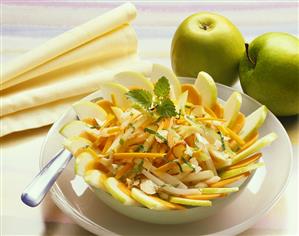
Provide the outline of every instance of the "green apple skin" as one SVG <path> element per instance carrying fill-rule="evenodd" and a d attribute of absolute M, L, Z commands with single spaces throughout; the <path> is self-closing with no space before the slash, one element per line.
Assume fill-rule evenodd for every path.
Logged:
<path fill-rule="evenodd" d="M 267 33 L 258 37 L 251 42 L 247 50 L 242 57 L 239 68 L 239 75 L 242 88 L 244 92 L 268 107 L 276 116 L 287 116 L 299 114 L 299 42 L 298 38 L 286 33 Z"/>
<path fill-rule="evenodd" d="M 238 76 L 238 70 L 239 62 L 245 51 L 245 44 L 243 36 L 237 28 L 226 18 L 217 14 L 206 12 L 201 12 L 192 15 L 185 19 L 180 25 L 176 31 L 172 41 L 171 52 L 171 57 L 172 67 L 177 76 L 190 77 L 196 77 L 200 71 L 204 71 L 211 75 L 215 81 L 226 85 L 232 85 L 236 80 Z"/>

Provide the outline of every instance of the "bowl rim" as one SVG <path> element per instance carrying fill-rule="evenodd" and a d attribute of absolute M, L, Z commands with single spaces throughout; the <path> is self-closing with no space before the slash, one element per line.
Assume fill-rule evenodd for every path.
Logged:
<path fill-rule="evenodd" d="M 285 183 L 280 190 L 270 202 L 267 202 L 261 210 L 244 221 L 238 224 L 231 227 L 225 229 L 216 233 L 218 235 L 228 234 L 233 232 L 237 234 L 249 228 L 256 222 L 264 215 L 271 210 L 281 197 L 289 183 L 292 175 L 292 170 L 294 165 L 292 145 L 288 134 L 278 118 L 269 110 L 268 115 L 270 114 L 278 124 L 287 139 L 287 144 L 290 151 L 290 159 L 288 173 Z M 119 235 L 102 226 L 95 223 L 86 217 L 81 214 L 69 204 L 67 198 L 63 198 L 64 195 L 60 192 L 60 188 L 58 186 L 55 182 L 52 188 L 51 187 L 50 194 L 52 199 L 57 206 L 69 217 L 77 223 L 77 224 L 95 234 L 98 234 L 99 229 L 106 233 L 110 235 Z M 47 141 L 51 135 L 53 130 L 56 130 L 59 122 L 61 118 L 71 110 L 71 105 L 51 127 L 46 136 L 43 142 L 40 153 L 39 162 L 39 167 L 40 171 L 44 166 L 43 161 L 43 154 Z M 262 104 L 243 92 L 231 87 L 216 82 L 217 88 L 221 87 L 230 91 L 231 92 L 237 91 L 241 93 L 242 96 L 244 96 L 252 102 L 257 104 L 258 106 L 262 106 Z M 195 78 L 185 77 L 178 77 L 179 81 L 183 80 L 187 82 L 193 82 Z M 89 96 L 97 91 L 89 94 Z M 87 228 L 86 223 L 89 227 Z M 59 196 L 59 192 L 61 193 Z"/>

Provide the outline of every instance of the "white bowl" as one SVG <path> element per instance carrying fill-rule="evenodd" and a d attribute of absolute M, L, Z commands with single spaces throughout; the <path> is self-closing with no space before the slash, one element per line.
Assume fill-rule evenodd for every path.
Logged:
<path fill-rule="evenodd" d="M 143 225 L 143 227 L 149 227 L 149 232 L 153 232 L 158 228 L 168 229 L 167 234 L 180 235 L 179 232 L 183 233 L 204 234 L 212 232 L 217 232 L 231 228 L 235 228 L 236 232 L 246 228 L 253 224 L 255 220 L 269 209 L 278 199 L 285 187 L 289 178 L 292 162 L 292 153 L 289 139 L 284 129 L 276 117 L 271 113 L 269 113 L 265 123 L 260 130 L 261 136 L 271 132 L 276 132 L 279 138 L 270 146 L 263 149 L 263 162 L 265 162 L 265 167 L 258 169 L 251 179 L 245 182 L 241 187 L 240 191 L 222 199 L 213 202 L 213 206 L 208 208 L 200 207 L 191 208 L 185 211 L 167 211 L 163 212 L 155 211 L 140 207 L 133 207 L 125 206 L 114 199 L 108 194 L 100 190 L 93 193 L 88 189 L 86 189 L 87 185 L 79 178 L 75 178 L 73 167 L 73 162 L 71 162 L 55 184 L 51 191 L 53 199 L 61 209 L 78 223 L 87 229 L 95 233 L 106 232 L 106 230 L 120 234 L 127 232 L 132 235 L 140 229 L 135 225 Z M 44 144 L 41 155 L 41 167 L 45 165 L 58 150 L 62 147 L 62 138 L 58 131 L 61 126 L 67 122 L 75 118 L 75 113 L 70 109 L 51 128 Z M 180 223 L 195 221 L 197 222 L 189 225 L 195 225 L 193 230 L 185 227 L 171 226 L 161 226 L 138 222 L 117 214 L 109 208 L 104 207 L 101 200 L 115 210 L 134 219 L 161 224 Z M 243 102 L 241 110 L 244 114 L 249 114 L 261 105 L 246 95 L 242 94 L 243 98 Z M 218 89 L 218 95 L 220 99 L 226 100 L 234 90 L 231 88 L 221 85 L 217 85 Z M 85 98 L 90 100 L 101 95 L 99 91 Z M 210 218 L 215 224 L 215 218 L 218 220 L 211 230 L 208 223 Z M 120 220 L 128 223 L 127 227 L 121 226 Z M 187 79 L 182 79 L 182 83 L 191 82 Z M 85 192 L 80 196 L 80 191 Z M 182 227 L 185 231 L 180 231 Z"/>

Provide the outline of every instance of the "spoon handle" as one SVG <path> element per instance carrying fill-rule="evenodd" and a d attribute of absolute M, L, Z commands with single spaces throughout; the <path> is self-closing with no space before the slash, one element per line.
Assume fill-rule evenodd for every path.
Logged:
<path fill-rule="evenodd" d="M 27 205 L 31 207 L 35 207 L 35 206 L 39 205 L 56 180 L 72 158 L 72 154 L 66 149 L 63 149 L 58 152 L 50 162 L 45 166 L 33 180 L 25 189 L 21 196 L 21 200 Z"/>

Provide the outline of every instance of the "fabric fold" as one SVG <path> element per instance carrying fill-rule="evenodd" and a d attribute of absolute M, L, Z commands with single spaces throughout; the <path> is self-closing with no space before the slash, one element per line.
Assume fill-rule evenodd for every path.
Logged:
<path fill-rule="evenodd" d="M 107 70 L 100 69 L 96 74 L 96 68 L 90 69 L 90 73 L 83 78 L 80 76 L 74 79 L 68 80 L 60 80 L 59 84 L 56 83 L 50 84 L 42 88 L 38 88 L 34 90 L 28 90 L 27 93 L 21 93 L 16 96 L 11 97 L 10 105 L 14 106 L 15 112 L 0 118 L 0 137 L 15 132 L 40 127 L 54 123 L 70 106 L 74 102 L 99 89 L 102 82 L 107 81 L 113 81 L 113 76 L 120 71 L 130 70 L 140 72 L 146 76 L 150 76 L 152 69 L 152 63 L 135 59 L 135 62 L 131 59 L 126 58 L 126 62 L 124 60 L 112 63 L 110 66 L 119 64 L 114 70 L 105 69 Z M 18 103 L 22 104 L 22 109 L 18 110 Z M 82 83 L 82 78 L 86 82 Z"/>
<path fill-rule="evenodd" d="M 87 60 L 96 59 L 99 61 L 103 58 L 107 60 L 116 56 L 120 56 L 129 54 L 136 50 L 137 46 L 137 41 L 136 34 L 133 28 L 129 25 L 125 24 L 110 32 L 69 51 L 39 66 L 14 78 L 13 80 L 10 80 L 2 84 L 2 89 L 5 89 L 17 84 L 37 77 L 52 71 L 74 64 Z"/>
<path fill-rule="evenodd" d="M 136 9 L 134 5 L 130 3 L 126 3 L 86 23 L 72 29 L 50 40 L 13 61 L 7 64 L 2 72 L 1 79 L 1 90 L 7 88 L 23 81 L 12 82 L 14 78 L 56 57 L 85 43 L 94 39 L 124 24 L 131 22 L 136 16 Z M 8 86 L 4 86 L 9 80 L 10 82 Z"/>

